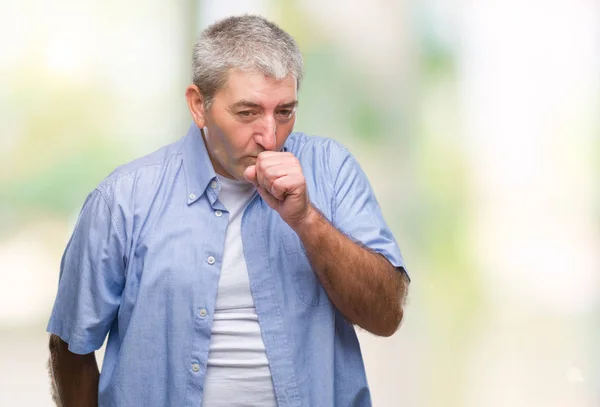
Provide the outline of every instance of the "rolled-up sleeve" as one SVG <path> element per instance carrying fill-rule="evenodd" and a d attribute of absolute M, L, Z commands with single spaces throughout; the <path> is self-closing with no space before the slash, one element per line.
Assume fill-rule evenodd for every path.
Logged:
<path fill-rule="evenodd" d="M 69 351 L 79 354 L 87 354 L 100 348 L 117 314 L 125 281 L 124 250 L 123 232 L 112 215 L 104 195 L 100 189 L 96 189 L 87 198 L 81 211 L 74 230 L 65 250 L 61 263 L 58 291 L 47 329 L 48 332 L 57 335 L 69 344 Z"/>
<path fill-rule="evenodd" d="M 382 214 L 380 207 L 366 175 L 354 157 L 344 148 L 336 144 L 330 149 L 330 166 L 335 180 L 334 185 L 333 224 L 344 233 L 356 241 L 360 242 L 371 250 L 383 255 L 398 269 L 402 268 L 406 272 L 405 264 L 398 245 Z"/>

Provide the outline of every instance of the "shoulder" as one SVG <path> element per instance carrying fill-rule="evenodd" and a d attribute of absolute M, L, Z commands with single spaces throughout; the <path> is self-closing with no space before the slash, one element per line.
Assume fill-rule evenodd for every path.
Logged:
<path fill-rule="evenodd" d="M 305 170 L 312 168 L 317 174 L 314 176 L 327 176 L 333 184 L 338 177 L 342 168 L 358 166 L 358 163 L 350 151 L 341 143 L 333 139 L 325 137 L 308 135 L 300 132 L 296 132 L 291 134 L 285 144 L 286 150 L 293 153 L 301 162 Z"/>
<path fill-rule="evenodd" d="M 300 159 L 308 158 L 325 160 L 329 166 L 333 166 L 346 159 L 352 156 L 346 147 L 339 142 L 330 138 L 306 134 L 301 132 L 294 132 L 289 137 L 285 144 L 286 148 Z"/>

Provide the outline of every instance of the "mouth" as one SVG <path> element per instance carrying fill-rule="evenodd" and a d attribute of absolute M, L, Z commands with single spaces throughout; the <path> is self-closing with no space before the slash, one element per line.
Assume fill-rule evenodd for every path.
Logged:
<path fill-rule="evenodd" d="M 256 156 L 245 156 L 241 161 L 242 164 L 244 168 L 246 168 L 248 167 L 256 164 L 257 158 Z"/>

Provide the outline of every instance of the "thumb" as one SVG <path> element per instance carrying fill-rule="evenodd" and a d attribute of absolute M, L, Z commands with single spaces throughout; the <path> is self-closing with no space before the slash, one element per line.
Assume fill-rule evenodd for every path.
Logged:
<path fill-rule="evenodd" d="M 254 165 L 249 165 L 245 170 L 243 174 L 244 178 L 249 182 L 255 185 L 258 183 L 256 173 L 256 166 Z"/>

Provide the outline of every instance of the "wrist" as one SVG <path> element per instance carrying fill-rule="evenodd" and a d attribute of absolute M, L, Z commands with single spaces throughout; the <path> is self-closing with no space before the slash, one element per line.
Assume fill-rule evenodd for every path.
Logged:
<path fill-rule="evenodd" d="M 295 222 L 288 224 L 300 237 L 315 226 L 322 216 L 318 209 L 317 209 L 310 203 L 304 216 Z"/>

